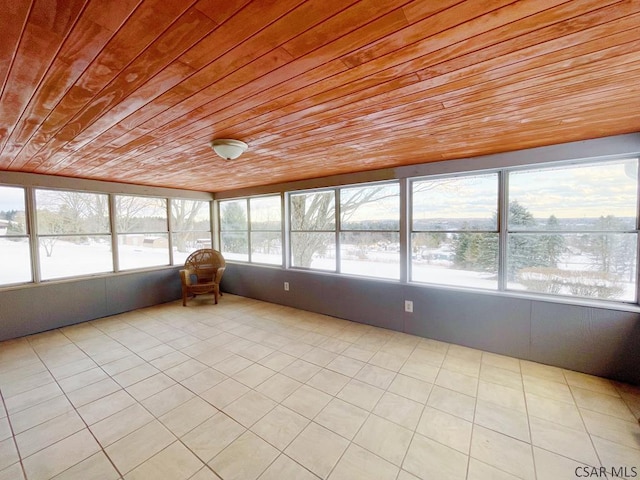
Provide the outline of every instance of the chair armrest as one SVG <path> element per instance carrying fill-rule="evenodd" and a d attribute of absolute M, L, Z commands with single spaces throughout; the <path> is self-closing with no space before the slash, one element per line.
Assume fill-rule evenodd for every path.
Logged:
<path fill-rule="evenodd" d="M 191 270 L 187 269 L 182 269 L 178 272 L 180 273 L 181 282 L 183 285 L 187 285 L 187 286 L 192 284 L 191 276 L 193 273 Z"/>
<path fill-rule="evenodd" d="M 221 267 L 217 269 L 216 274 L 214 279 L 214 283 L 219 284 L 220 284 L 221 279 L 225 270 L 225 267 Z"/>

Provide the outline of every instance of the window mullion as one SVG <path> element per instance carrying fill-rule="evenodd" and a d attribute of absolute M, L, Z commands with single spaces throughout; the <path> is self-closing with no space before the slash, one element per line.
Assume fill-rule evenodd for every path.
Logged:
<path fill-rule="evenodd" d="M 507 286 L 507 265 L 508 257 L 508 214 L 509 210 L 508 187 L 508 173 L 504 170 L 499 173 L 498 204 L 498 212 L 497 219 L 499 253 L 498 264 L 498 291 L 505 291 Z"/>

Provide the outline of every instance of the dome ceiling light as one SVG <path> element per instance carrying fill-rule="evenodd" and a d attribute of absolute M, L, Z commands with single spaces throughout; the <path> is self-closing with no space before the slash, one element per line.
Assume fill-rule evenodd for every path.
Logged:
<path fill-rule="evenodd" d="M 247 150 L 248 146 L 246 143 L 238 140 L 230 139 L 216 139 L 211 141 L 211 146 L 217 155 L 226 160 L 234 160 Z"/>

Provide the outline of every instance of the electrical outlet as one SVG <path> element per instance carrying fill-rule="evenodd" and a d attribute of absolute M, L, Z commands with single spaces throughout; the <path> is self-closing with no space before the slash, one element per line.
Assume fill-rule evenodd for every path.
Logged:
<path fill-rule="evenodd" d="M 413 302 L 409 300 L 405 300 L 405 312 L 412 313 L 413 313 Z"/>
<path fill-rule="evenodd" d="M 284 282 L 284 289 L 285 291 L 289 291 L 289 282 Z"/>

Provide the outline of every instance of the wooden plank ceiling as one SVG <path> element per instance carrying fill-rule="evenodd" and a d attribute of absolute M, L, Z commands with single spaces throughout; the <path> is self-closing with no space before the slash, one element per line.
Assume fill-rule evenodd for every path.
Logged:
<path fill-rule="evenodd" d="M 0 171 L 17 171 L 209 191 L 219 191 L 358 171 L 459 158 L 640 131 L 640 0 L 252 0 L 13 0 L 0 10 Z M 216 157 L 208 145 L 213 138 L 235 138 L 249 143 L 249 151 L 231 163 Z"/>

